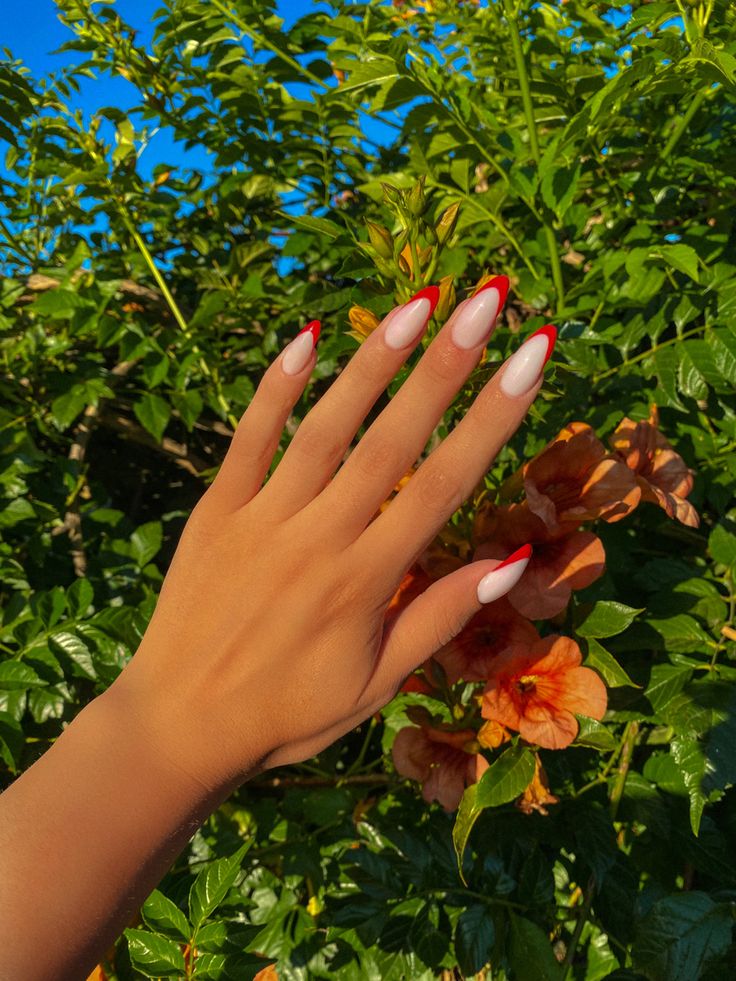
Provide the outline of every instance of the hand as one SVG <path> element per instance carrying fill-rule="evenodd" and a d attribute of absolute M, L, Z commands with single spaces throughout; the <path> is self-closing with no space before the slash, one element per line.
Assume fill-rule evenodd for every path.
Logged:
<path fill-rule="evenodd" d="M 422 453 L 434 428 L 481 356 L 507 292 L 507 279 L 498 277 L 459 306 L 425 352 L 414 371 L 334 475 L 366 415 L 421 338 L 438 297 L 434 286 L 390 312 L 303 421 L 270 479 L 263 485 L 290 411 L 300 397 L 316 362 L 315 345 L 320 325 L 311 324 L 270 364 L 237 428 L 222 467 L 187 522 L 142 644 L 113 687 L 126 701 L 135 720 L 159 742 L 169 759 L 206 784 L 239 784 L 257 771 L 311 757 L 386 704 L 416 667 L 460 631 L 482 605 L 511 589 L 525 569 L 528 551 L 502 566 L 495 560 L 476 561 L 437 581 L 390 620 L 386 608 L 408 569 L 479 482 L 502 446 L 517 428 L 542 384 L 543 367 L 554 345 L 555 329 L 547 326 L 527 340 L 486 385 L 460 423 L 431 454 L 382 513 L 376 513 L 396 484 Z"/>

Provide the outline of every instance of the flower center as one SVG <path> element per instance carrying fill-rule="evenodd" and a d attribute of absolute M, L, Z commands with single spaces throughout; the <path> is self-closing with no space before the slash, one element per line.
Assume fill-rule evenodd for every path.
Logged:
<path fill-rule="evenodd" d="M 515 687 L 519 693 L 524 694 L 534 690 L 539 677 L 535 675 L 524 675 L 519 677 L 515 683 Z"/>

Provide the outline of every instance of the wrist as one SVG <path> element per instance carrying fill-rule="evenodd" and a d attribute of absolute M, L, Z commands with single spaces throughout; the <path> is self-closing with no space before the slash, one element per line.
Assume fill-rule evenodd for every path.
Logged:
<path fill-rule="evenodd" d="M 162 678 L 150 669 L 157 664 L 148 648 L 142 658 L 142 645 L 120 675 L 100 698 L 106 700 L 112 713 L 145 747 L 146 754 L 153 754 L 159 764 L 181 774 L 188 781 L 194 792 L 223 799 L 262 769 L 255 733 L 246 742 L 248 749 L 243 753 L 243 739 L 228 740 L 228 729 L 208 687 L 199 691 L 183 684 L 181 679 Z M 242 728 L 246 729 L 245 720 L 256 720 L 256 713 L 243 706 L 241 719 Z"/>

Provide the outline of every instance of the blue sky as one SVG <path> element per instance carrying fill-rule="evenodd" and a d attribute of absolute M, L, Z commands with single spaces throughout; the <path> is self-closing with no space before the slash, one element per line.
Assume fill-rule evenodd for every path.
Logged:
<path fill-rule="evenodd" d="M 1 46 L 9 50 L 15 58 L 21 59 L 36 78 L 83 58 L 81 54 L 74 52 L 53 53 L 64 43 L 74 38 L 72 32 L 59 21 L 54 0 L 28 0 L 11 15 L 3 18 Z M 86 116 L 103 106 L 113 105 L 127 110 L 136 100 L 135 89 L 121 77 L 113 78 L 106 74 L 94 79 L 83 80 L 81 92 L 72 101 L 73 108 L 81 108 Z M 197 146 L 185 152 L 183 144 L 176 144 L 168 132 L 160 131 L 153 139 L 140 158 L 140 171 L 147 177 L 157 163 L 164 162 L 177 166 L 207 170 L 210 166 L 206 152 Z M 149 45 L 153 33 L 152 16 L 161 5 L 159 0 L 116 0 L 116 8 L 123 19 L 135 28 L 142 43 Z M 318 0 L 279 0 L 277 7 L 287 27 L 306 13 L 322 6 Z"/>

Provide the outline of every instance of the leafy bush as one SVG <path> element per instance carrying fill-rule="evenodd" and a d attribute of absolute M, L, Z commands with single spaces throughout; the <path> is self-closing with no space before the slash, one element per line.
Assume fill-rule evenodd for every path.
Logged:
<path fill-rule="evenodd" d="M 0 740 L 5 783 L 32 764 L 84 704 L 112 683 L 140 641 L 183 522 L 217 468 L 263 369 L 304 321 L 318 315 L 325 325 L 314 375 L 289 424 L 275 464 L 301 419 L 384 312 L 430 282 L 442 282 L 441 312 L 494 272 L 511 277 L 510 300 L 486 354 L 437 429 L 429 448 L 450 431 L 518 336 L 553 319 L 561 333 L 553 370 L 523 426 L 470 499 L 408 574 L 395 603 L 476 554 L 507 553 L 519 528 L 536 543 L 536 574 L 424 665 L 386 710 L 310 762 L 254 780 L 212 815 L 105 960 L 98 977 L 250 978 L 270 959 L 280 978 L 452 978 L 696 981 L 734 970 L 736 679 L 734 567 L 736 563 L 736 303 L 733 146 L 736 135 L 736 15 L 726 1 L 532 4 L 526 0 L 322 3 L 285 31 L 270 2 L 167 0 L 157 13 L 153 47 L 145 51 L 111 4 L 57 0 L 75 63 L 39 81 L 13 60 L 0 63 L 0 136 L 8 145 L 2 193 L 0 508 L 2 590 Z M 128 80 L 133 108 L 101 107 L 89 120 L 70 108 L 83 77 L 108 73 Z M 160 126 L 210 156 L 207 172 L 158 163 L 150 173 L 141 154 Z M 575 695 L 544 701 L 545 681 Z M 392 396 L 422 351 L 388 388 Z"/>

